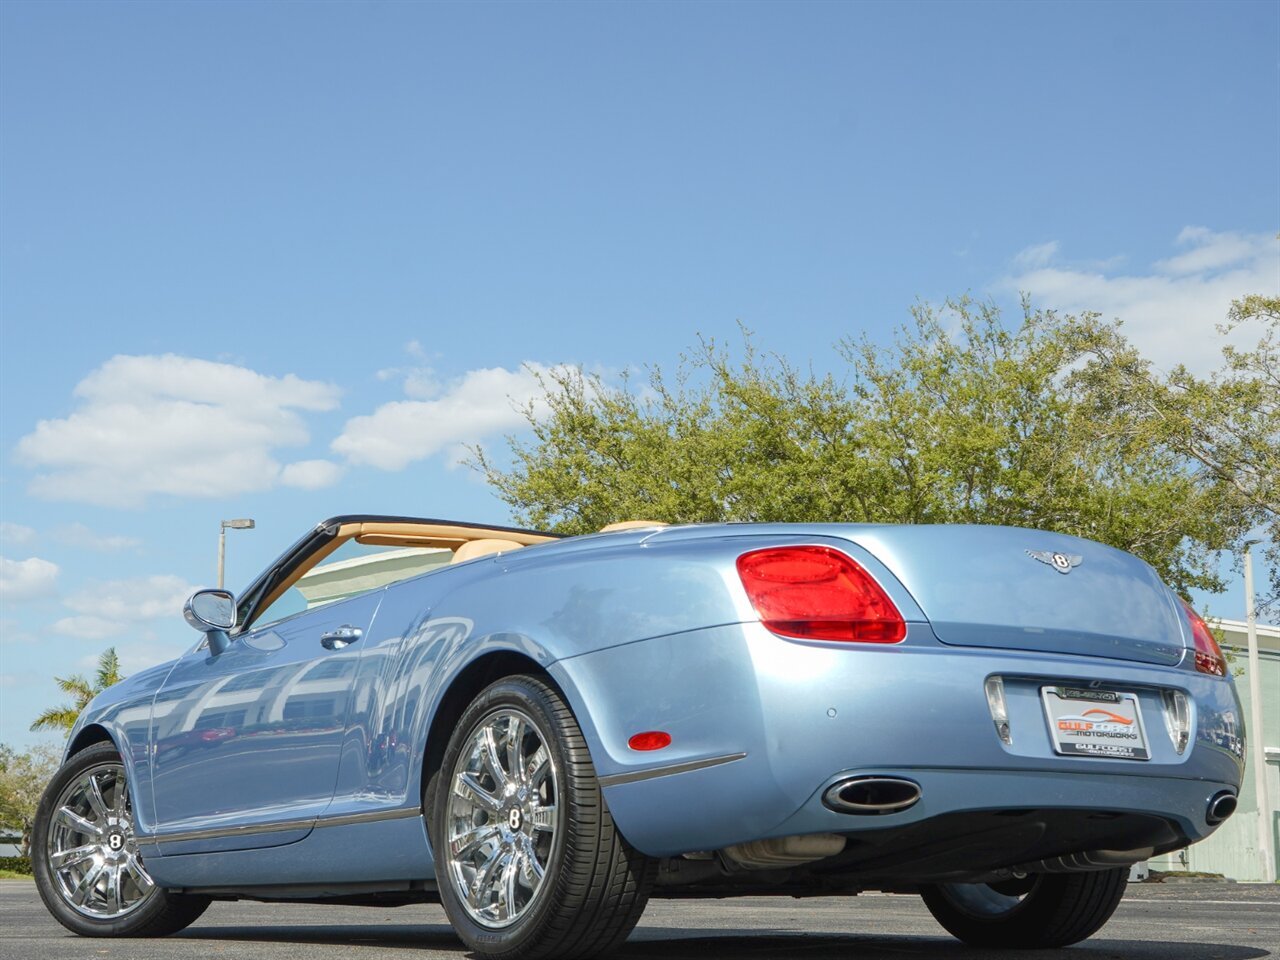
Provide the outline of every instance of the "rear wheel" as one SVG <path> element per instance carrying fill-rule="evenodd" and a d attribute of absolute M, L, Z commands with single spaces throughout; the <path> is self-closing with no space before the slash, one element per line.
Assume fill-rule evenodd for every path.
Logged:
<path fill-rule="evenodd" d="M 994 884 L 974 883 L 949 883 L 922 888 L 924 903 L 939 923 L 957 938 L 976 947 L 1049 948 L 1070 945 L 1091 936 L 1109 920 L 1125 892 L 1129 867 L 1110 870 L 1070 874 L 1041 874 Z"/>
<path fill-rule="evenodd" d="M 427 797 L 437 878 L 443 905 L 455 929 L 470 948 L 482 956 L 499 960 L 589 957 L 606 952 L 624 941 L 644 910 L 655 873 L 655 862 L 634 850 L 618 832 L 604 802 L 579 725 L 557 692 L 537 677 L 515 675 L 492 684 L 475 699 L 457 725 Z"/>
<path fill-rule="evenodd" d="M 207 898 L 171 894 L 154 884 L 137 850 L 132 802 L 123 761 L 112 743 L 97 743 L 73 755 L 54 776 L 40 801 L 32 836 L 32 867 L 40 895 L 55 919 L 78 935 L 141 937 L 168 935 L 187 926 L 202 914 L 210 902 Z"/>

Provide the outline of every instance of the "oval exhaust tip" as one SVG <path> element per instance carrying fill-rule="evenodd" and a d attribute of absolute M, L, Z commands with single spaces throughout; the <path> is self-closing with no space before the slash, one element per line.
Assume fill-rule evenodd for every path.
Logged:
<path fill-rule="evenodd" d="M 1211 825 L 1222 823 L 1236 811 L 1238 804 L 1237 798 L 1234 794 L 1227 792 L 1216 794 L 1210 801 L 1206 813 L 1206 822 Z"/>
<path fill-rule="evenodd" d="M 922 794 L 920 785 L 904 778 L 881 776 L 861 776 L 838 781 L 826 790 L 823 796 L 824 804 L 837 812 L 866 815 L 879 815 L 893 813 L 909 808 L 919 800 Z"/>

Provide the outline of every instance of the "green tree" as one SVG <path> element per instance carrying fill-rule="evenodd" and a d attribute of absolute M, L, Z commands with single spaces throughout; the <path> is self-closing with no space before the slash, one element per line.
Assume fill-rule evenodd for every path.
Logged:
<path fill-rule="evenodd" d="M 1119 336 L 1109 337 L 1095 345 L 1094 360 L 1078 377 L 1087 385 L 1092 407 L 1088 410 L 1098 427 L 1113 436 L 1129 435 L 1137 443 L 1168 451 L 1180 458 L 1200 489 L 1216 502 L 1224 515 L 1235 516 L 1238 538 L 1251 534 L 1265 542 L 1263 557 L 1270 579 L 1259 606 L 1274 609 L 1280 601 L 1280 297 L 1249 296 L 1233 303 L 1227 322 L 1217 328 L 1224 337 L 1238 330 L 1258 330 L 1259 338 L 1254 349 L 1242 349 L 1230 343 L 1223 346 L 1223 366 L 1202 378 L 1181 365 L 1166 374 L 1159 373 Z"/>
<path fill-rule="evenodd" d="M 0 744 L 0 828 L 6 836 L 15 836 L 20 839 L 21 854 L 28 857 L 32 826 L 42 792 L 58 766 L 59 758 L 57 750 L 50 745 L 39 745 L 24 753 L 19 753 L 7 744 Z"/>
<path fill-rule="evenodd" d="M 1175 386 L 1150 368 L 1125 339 L 1118 324 L 1024 307 L 1019 323 L 1007 326 L 994 306 L 963 299 L 938 308 L 920 304 L 889 346 L 850 337 L 836 343 L 831 365 L 844 368 L 843 377 L 819 374 L 757 351 L 748 332 L 740 359 L 708 340 L 682 361 L 673 378 L 653 368 L 641 386 L 628 379 L 617 389 L 580 370 L 557 370 L 544 378 L 544 405 L 526 409 L 534 439 L 512 441 L 509 468 L 476 449 L 472 459 L 522 523 L 571 533 L 589 532 L 620 519 L 638 518 L 679 522 L 744 520 L 1005 524 L 1063 531 L 1108 543 L 1144 557 L 1177 590 L 1222 589 L 1216 553 L 1234 547 L 1265 515 L 1265 507 L 1226 479 L 1247 483 L 1232 459 L 1213 472 L 1169 431 L 1158 431 L 1123 378 L 1139 376 L 1166 391 Z M 1257 363 L 1275 354 L 1273 337 L 1248 354 L 1227 352 L 1227 371 L 1205 381 L 1222 422 L 1259 431 L 1248 450 L 1262 459 L 1280 443 L 1274 411 L 1259 400 Z M 1205 426 L 1199 406 L 1185 410 L 1193 426 Z"/>
<path fill-rule="evenodd" d="M 107 649 L 99 658 L 98 667 L 92 682 L 79 675 L 73 675 L 67 678 L 55 677 L 56 682 L 61 690 L 74 698 L 72 703 L 50 708 L 42 712 L 31 725 L 30 730 L 60 730 L 66 733 L 70 732 L 80 714 L 92 699 L 100 692 L 124 679 L 119 670 L 119 661 L 114 647 Z"/>

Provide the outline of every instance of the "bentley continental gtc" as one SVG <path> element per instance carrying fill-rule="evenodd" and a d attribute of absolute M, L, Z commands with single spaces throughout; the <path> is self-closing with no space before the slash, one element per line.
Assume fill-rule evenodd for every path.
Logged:
<path fill-rule="evenodd" d="M 572 539 L 530 530 L 413 518 L 345 515 L 318 524 L 240 593 L 202 589 L 187 602 L 186 618 L 202 635 L 181 658 L 140 672 L 99 695 L 82 714 L 38 812 L 32 859 L 42 899 L 61 924 L 83 936 L 153 936 L 179 931 L 217 900 L 243 899 L 391 906 L 438 901 L 467 948 L 487 958 L 593 957 L 627 938 L 650 897 L 835 896 L 871 891 L 919 894 L 944 928 L 971 945 L 1057 947 L 1091 936 L 1118 906 L 1131 864 L 1203 839 L 1234 811 L 1244 761 L 1239 702 L 1208 627 L 1143 561 L 1113 548 L 1065 535 L 1004 527 L 782 524 L 664 526 L 635 520 Z"/>

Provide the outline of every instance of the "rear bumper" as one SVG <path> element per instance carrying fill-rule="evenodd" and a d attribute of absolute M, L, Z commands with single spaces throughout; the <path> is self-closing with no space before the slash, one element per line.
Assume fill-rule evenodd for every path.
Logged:
<path fill-rule="evenodd" d="M 943 646 L 925 624 L 912 623 L 906 643 L 892 647 L 815 644 L 782 640 L 755 624 L 730 625 L 645 641 L 559 661 L 552 668 L 582 722 L 614 818 L 630 841 L 647 855 L 666 856 L 768 837 L 820 832 L 872 837 L 965 813 L 1027 810 L 1148 817 L 1168 825 L 1167 849 L 1185 845 L 1214 831 L 1205 814 L 1211 797 L 1240 785 L 1242 745 L 1239 702 L 1230 683 L 1181 670 L 1114 660 Z M 1037 690 L 1046 683 L 1093 683 L 1138 693 L 1152 759 L 1145 761 L 1057 756 L 1052 749 Z M 823 791 L 842 778 L 860 775 L 898 776 L 921 784 L 922 799 L 906 810 L 876 817 L 835 812 L 822 803 Z M 1166 731 L 1160 692 L 1180 688 L 1192 702 L 1193 742 L 1180 757 Z M 1013 744 L 1006 746 L 997 737 L 982 687 L 992 674 L 1005 677 Z M 627 749 L 629 736 L 650 729 L 671 733 L 672 746 L 651 754 Z M 1111 845 L 1125 841 L 1104 831 Z"/>

